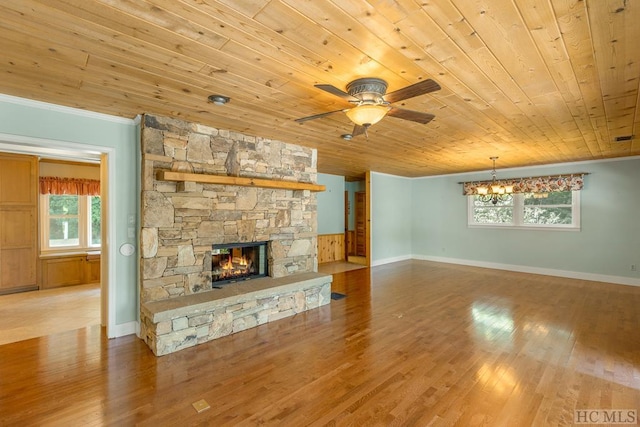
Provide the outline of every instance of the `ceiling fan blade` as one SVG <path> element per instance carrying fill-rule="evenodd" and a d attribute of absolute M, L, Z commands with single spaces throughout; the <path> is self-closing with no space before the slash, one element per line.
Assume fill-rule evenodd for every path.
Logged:
<path fill-rule="evenodd" d="M 420 112 L 392 107 L 386 115 L 402 119 L 416 122 L 424 124 L 428 123 L 436 117 L 433 114 Z"/>
<path fill-rule="evenodd" d="M 395 91 L 385 95 L 384 97 L 385 101 L 391 103 L 407 99 L 424 94 L 439 90 L 441 89 L 440 85 L 432 79 L 428 79 L 414 84 Z"/>
<path fill-rule="evenodd" d="M 314 86 L 329 93 L 344 99 L 351 102 L 358 102 L 359 100 L 360 99 L 354 97 L 343 91 L 339 89 L 334 86 L 326 84 L 319 84 Z"/>
<path fill-rule="evenodd" d="M 353 130 L 351 134 L 353 138 L 354 137 L 366 133 L 366 131 L 367 127 L 355 124 Z"/>
<path fill-rule="evenodd" d="M 295 119 L 296 122 L 301 123 L 311 120 L 317 119 L 320 118 L 336 113 L 346 111 L 344 110 L 334 110 L 336 111 L 332 111 L 318 114 L 301 118 Z"/>

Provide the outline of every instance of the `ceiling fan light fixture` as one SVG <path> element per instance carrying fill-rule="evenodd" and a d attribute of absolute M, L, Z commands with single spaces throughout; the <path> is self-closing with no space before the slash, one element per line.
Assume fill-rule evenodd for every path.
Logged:
<path fill-rule="evenodd" d="M 369 126 L 377 123 L 385 116 L 390 109 L 390 107 L 386 105 L 376 104 L 362 104 L 348 110 L 346 114 L 352 122 L 360 126 Z"/>

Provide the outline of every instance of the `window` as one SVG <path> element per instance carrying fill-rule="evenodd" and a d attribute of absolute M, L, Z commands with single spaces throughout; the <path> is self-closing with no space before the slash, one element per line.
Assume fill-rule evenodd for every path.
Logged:
<path fill-rule="evenodd" d="M 101 203 L 100 196 L 59 195 L 45 194 L 41 196 L 41 212 L 42 250 L 79 249 L 84 249 L 100 247 L 101 243 Z"/>
<path fill-rule="evenodd" d="M 510 201 L 500 201 L 495 205 L 490 202 L 482 202 L 477 195 L 468 196 L 468 224 L 472 227 L 500 227 L 550 229 L 580 229 L 579 191 L 565 191 L 563 192 L 537 193 L 515 193 Z"/>

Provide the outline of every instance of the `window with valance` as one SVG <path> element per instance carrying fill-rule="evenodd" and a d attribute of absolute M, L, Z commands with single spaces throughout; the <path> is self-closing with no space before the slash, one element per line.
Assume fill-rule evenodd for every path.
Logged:
<path fill-rule="evenodd" d="M 473 227 L 502 227 L 525 228 L 566 229 L 580 230 L 580 192 L 584 185 L 584 173 L 574 174 L 493 180 L 489 181 L 477 181 L 463 182 L 463 194 L 468 196 L 468 226 Z"/>
<path fill-rule="evenodd" d="M 101 246 L 101 213 L 100 180 L 53 177 L 41 177 L 39 183 L 41 203 L 41 246 L 44 251 L 94 249 Z"/>

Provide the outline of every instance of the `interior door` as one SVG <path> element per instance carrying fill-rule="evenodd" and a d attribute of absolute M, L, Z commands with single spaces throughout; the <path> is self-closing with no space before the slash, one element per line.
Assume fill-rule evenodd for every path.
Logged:
<path fill-rule="evenodd" d="M 348 260 L 349 253 L 349 248 L 351 243 L 349 237 L 349 229 L 348 231 L 349 223 L 349 195 L 348 191 L 344 191 L 344 242 L 345 240 L 344 249 L 344 260 Z"/>
<path fill-rule="evenodd" d="M 366 244 L 366 192 L 355 192 L 355 205 L 356 249 L 356 255 L 358 256 L 367 257 Z"/>

